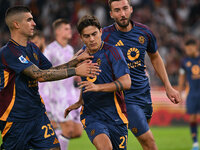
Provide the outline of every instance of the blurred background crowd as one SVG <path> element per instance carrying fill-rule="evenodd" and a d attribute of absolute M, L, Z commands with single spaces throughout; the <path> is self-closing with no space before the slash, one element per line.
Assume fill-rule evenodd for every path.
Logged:
<path fill-rule="evenodd" d="M 190 37 L 194 37 L 200 40 L 200 0 L 131 0 L 134 12 L 132 17 L 134 21 L 140 22 L 149 26 L 152 31 L 156 36 L 159 48 L 159 51 L 164 61 L 172 85 L 177 85 L 178 79 L 178 72 L 180 65 L 181 60 L 184 55 L 183 46 L 186 39 Z M 4 19 L 5 12 L 8 7 L 16 5 L 25 5 L 29 7 L 32 11 L 33 16 L 35 21 L 37 25 L 37 29 L 42 31 L 45 36 L 47 44 L 53 41 L 52 28 L 52 22 L 58 18 L 64 18 L 68 19 L 71 23 L 73 32 L 73 36 L 70 43 L 74 48 L 76 52 L 83 46 L 76 29 L 76 24 L 79 18 L 86 14 L 92 14 L 98 17 L 102 27 L 113 23 L 113 21 L 109 15 L 109 8 L 106 0 L 0 0 L 0 48 L 8 41 L 9 37 L 9 33 L 8 29 L 5 24 Z M 158 86 L 162 84 L 156 75 L 147 57 L 146 61 L 147 61 L 148 70 L 147 70 L 151 78 L 151 85 Z"/>

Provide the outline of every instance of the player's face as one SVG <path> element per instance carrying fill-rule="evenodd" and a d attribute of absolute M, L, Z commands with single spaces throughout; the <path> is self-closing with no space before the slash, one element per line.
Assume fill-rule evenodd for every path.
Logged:
<path fill-rule="evenodd" d="M 99 49 L 101 45 L 101 41 L 102 29 L 99 30 L 96 26 L 89 26 L 85 28 L 82 31 L 81 38 L 84 43 L 90 51 L 90 52 L 95 53 Z"/>
<path fill-rule="evenodd" d="M 133 11 L 133 10 L 128 1 L 126 0 L 122 0 L 118 1 L 115 1 L 111 3 L 111 7 L 110 14 L 111 18 L 113 18 L 118 25 L 123 28 L 123 27 L 127 27 L 128 26 L 130 22 L 131 14 Z"/>
<path fill-rule="evenodd" d="M 65 23 L 61 24 L 59 28 L 58 29 L 58 35 L 65 39 L 66 40 L 70 40 L 72 37 L 72 32 L 71 25 L 69 24 L 63 24 Z"/>
<path fill-rule="evenodd" d="M 32 36 L 34 32 L 34 29 L 36 25 L 33 19 L 33 17 L 31 13 L 23 13 L 19 22 L 17 22 L 17 27 L 19 32 L 24 35 L 28 37 Z"/>
<path fill-rule="evenodd" d="M 193 44 L 185 46 L 185 51 L 187 56 L 188 55 L 189 57 L 193 57 L 197 51 L 198 50 L 197 45 L 194 45 Z"/>

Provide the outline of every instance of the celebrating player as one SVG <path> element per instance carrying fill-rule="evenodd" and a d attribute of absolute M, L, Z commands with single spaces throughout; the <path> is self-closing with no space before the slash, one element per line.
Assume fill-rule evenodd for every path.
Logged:
<path fill-rule="evenodd" d="M 186 82 L 186 80 L 189 84 L 189 92 L 187 97 L 186 104 L 187 113 L 189 114 L 190 118 L 189 120 L 190 124 L 191 133 L 193 141 L 193 149 L 191 150 L 199 150 L 198 137 L 197 131 L 198 127 L 197 122 L 197 115 L 200 111 L 200 58 L 198 46 L 197 42 L 193 39 L 190 39 L 185 42 L 185 52 L 187 56 L 183 61 L 179 73 L 180 71 L 179 80 L 179 90 L 181 93 L 184 89 L 184 86 Z"/>
<path fill-rule="evenodd" d="M 1 79 L 0 86 L 0 129 L 3 139 L 3 144 L 1 145 L 1 149 L 12 150 L 37 149 L 60 149 L 59 143 L 49 120 L 46 115 L 43 101 L 38 92 L 38 81 L 43 82 L 64 79 L 76 75 L 92 77 L 98 75 L 98 71 L 100 71 L 96 65 L 87 60 L 89 63 L 83 63 L 77 67 L 75 66 L 84 59 L 92 58 L 89 54 L 83 53 L 78 57 L 74 57 L 74 59 L 67 63 L 53 68 L 52 65 L 48 60 L 41 52 L 37 46 L 30 42 L 28 42 L 29 37 L 33 35 L 34 28 L 36 24 L 33 20 L 33 17 L 30 10 L 26 7 L 22 6 L 15 6 L 8 9 L 5 16 L 5 20 L 11 34 L 11 38 L 7 44 L 0 49 L 0 75 Z"/>
<path fill-rule="evenodd" d="M 128 117 L 129 123 L 129 128 L 132 132 L 137 138 L 142 146 L 144 150 L 157 150 L 154 138 L 148 124 L 152 116 L 152 102 L 150 92 L 150 88 L 148 78 L 146 72 L 146 67 L 144 63 L 145 54 L 147 52 L 149 56 L 155 70 L 160 78 L 164 84 L 168 98 L 175 104 L 181 100 L 178 91 L 172 88 L 170 83 L 165 69 L 164 64 L 157 50 L 157 46 L 156 39 L 152 32 L 146 26 L 131 20 L 131 16 L 133 9 L 130 4 L 130 0 L 109 0 L 110 16 L 114 19 L 115 23 L 103 29 L 102 38 L 104 41 L 117 46 L 120 47 L 124 55 L 130 70 L 130 74 L 132 82 L 131 89 L 126 91 L 125 92 L 125 100 L 127 108 Z"/>
<path fill-rule="evenodd" d="M 86 130 L 88 136 L 91 141 L 98 150 L 126 150 L 127 133 L 128 135 L 127 126 L 128 121 L 126 117 L 126 108 L 122 89 L 123 90 L 126 90 L 130 88 L 131 82 L 129 74 L 129 70 L 127 64 L 123 55 L 120 49 L 105 42 L 101 41 L 102 30 L 98 20 L 93 16 L 83 16 L 79 21 L 77 27 L 79 33 L 82 40 L 86 46 L 86 50 L 94 57 L 92 61 L 98 63 L 99 66 L 102 72 L 97 76 L 93 78 L 82 78 L 83 81 L 79 84 L 82 89 L 82 93 L 78 102 L 66 109 L 66 115 L 72 110 L 79 107 L 83 104 L 81 115 L 81 121 L 85 130 Z"/>

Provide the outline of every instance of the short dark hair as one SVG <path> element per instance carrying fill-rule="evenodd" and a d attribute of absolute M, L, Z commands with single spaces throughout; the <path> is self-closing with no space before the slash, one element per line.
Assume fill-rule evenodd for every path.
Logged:
<path fill-rule="evenodd" d="M 110 9 L 111 9 L 111 6 L 112 2 L 117 1 L 122 1 L 120 0 L 108 0 L 108 4 Z M 131 4 L 130 0 L 127 0 L 129 4 L 130 6 Z"/>
<path fill-rule="evenodd" d="M 53 29 L 54 31 L 62 24 L 70 24 L 69 21 L 63 18 L 60 18 L 54 21 L 52 27 L 53 25 Z"/>
<path fill-rule="evenodd" d="M 90 15 L 86 15 L 84 16 L 78 21 L 77 25 L 77 29 L 79 33 L 80 34 L 81 34 L 83 29 L 89 26 L 94 26 L 98 28 L 100 31 L 101 27 L 101 26 L 98 20 L 95 16 Z"/>
<path fill-rule="evenodd" d="M 197 43 L 195 39 L 188 39 L 185 43 L 186 46 L 191 45 L 196 45 Z"/>
<path fill-rule="evenodd" d="M 10 23 L 10 22 L 9 18 L 17 14 L 22 13 L 30 12 L 31 14 L 31 11 L 28 7 L 24 6 L 15 6 L 11 7 L 6 10 L 5 17 L 5 21 L 9 28 L 11 26 Z"/>

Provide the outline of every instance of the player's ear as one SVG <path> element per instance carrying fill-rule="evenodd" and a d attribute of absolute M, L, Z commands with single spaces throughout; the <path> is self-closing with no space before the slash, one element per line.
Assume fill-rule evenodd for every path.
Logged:
<path fill-rule="evenodd" d="M 13 27 L 17 29 L 21 28 L 20 27 L 19 23 L 17 21 L 13 21 Z"/>
<path fill-rule="evenodd" d="M 130 5 L 131 13 L 133 13 L 133 7 L 131 6 Z"/>
<path fill-rule="evenodd" d="M 102 36 L 102 28 L 100 28 L 100 33 Z"/>
<path fill-rule="evenodd" d="M 113 19 L 112 11 L 110 11 L 110 17 Z"/>

